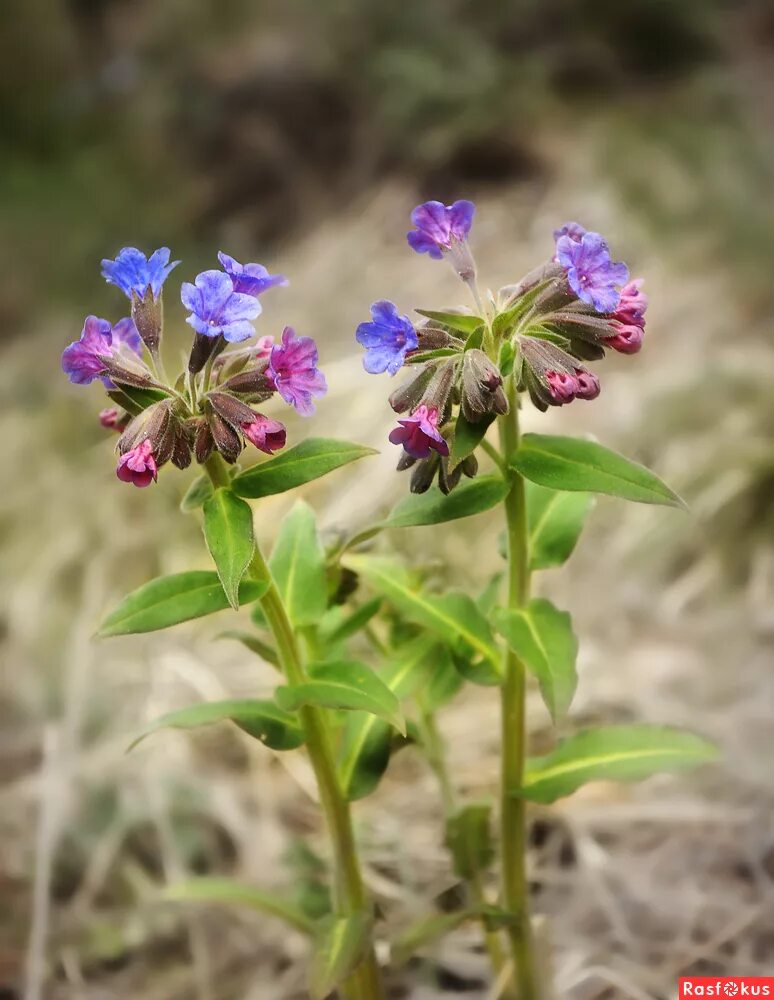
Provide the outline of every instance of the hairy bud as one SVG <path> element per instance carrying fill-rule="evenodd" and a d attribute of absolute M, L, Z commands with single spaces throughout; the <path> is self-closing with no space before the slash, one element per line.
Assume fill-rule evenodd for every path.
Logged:
<path fill-rule="evenodd" d="M 157 355 L 161 337 L 163 310 L 161 296 L 154 298 L 152 289 L 149 285 L 142 297 L 134 293 L 131 297 L 131 315 L 142 340 L 153 355 Z"/>
<path fill-rule="evenodd" d="M 395 412 L 402 413 L 414 409 L 421 401 L 435 371 L 435 365 L 427 365 L 412 380 L 397 388 L 389 397 L 388 401 Z"/>
<path fill-rule="evenodd" d="M 507 399 L 502 388 L 502 377 L 498 369 L 483 351 L 475 348 L 465 352 L 462 367 L 462 410 L 465 418 L 471 422 L 478 422 L 488 413 L 505 414 L 508 409 Z"/>

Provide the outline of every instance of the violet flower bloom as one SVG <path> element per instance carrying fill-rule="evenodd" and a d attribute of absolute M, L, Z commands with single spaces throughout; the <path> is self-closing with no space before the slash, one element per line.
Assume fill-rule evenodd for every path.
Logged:
<path fill-rule="evenodd" d="M 121 481 L 129 483 L 141 488 L 146 487 L 153 481 L 157 479 L 157 464 L 153 452 L 151 441 L 147 438 L 120 457 L 116 471 L 116 475 Z"/>
<path fill-rule="evenodd" d="M 148 258 L 138 249 L 131 247 L 122 248 L 114 260 L 106 259 L 102 260 L 102 274 L 106 281 L 119 287 L 129 299 L 134 295 L 143 299 L 150 288 L 154 300 L 158 299 L 163 285 L 171 270 L 178 265 L 180 261 L 169 262 L 170 250 L 166 247 L 159 248 Z"/>
<path fill-rule="evenodd" d="M 449 452 L 448 444 L 437 429 L 439 413 L 436 407 L 428 407 L 422 403 L 409 417 L 398 420 L 400 426 L 392 430 L 389 436 L 390 443 L 401 444 L 408 455 L 416 459 L 423 459 L 428 458 L 432 449 L 442 456 L 448 456 Z"/>
<path fill-rule="evenodd" d="M 111 356 L 124 348 L 139 355 L 143 346 L 133 320 L 128 317 L 121 320 L 112 328 L 108 320 L 89 315 L 85 321 L 80 339 L 70 344 L 63 352 L 61 362 L 63 370 L 73 384 L 89 384 L 96 378 L 100 377 L 107 388 L 112 388 L 113 384 L 105 374 L 106 368 L 100 356 Z"/>
<path fill-rule="evenodd" d="M 286 442 L 286 430 L 283 424 L 278 421 L 269 418 L 261 414 L 256 414 L 255 420 L 241 425 L 245 437 L 258 449 L 270 455 L 284 447 Z"/>
<path fill-rule="evenodd" d="M 475 209 L 474 204 L 467 200 L 458 200 L 448 207 L 437 201 L 429 201 L 415 208 L 411 214 L 411 220 L 416 228 L 407 234 L 408 244 L 418 253 L 427 253 L 432 259 L 442 259 L 445 252 L 450 252 L 456 244 L 465 242 L 471 227 Z"/>
<path fill-rule="evenodd" d="M 407 352 L 416 349 L 418 345 L 417 333 L 408 317 L 399 315 L 395 304 L 386 300 L 381 300 L 374 303 L 371 307 L 372 322 L 360 324 L 357 328 L 356 339 L 367 350 L 363 362 L 365 370 L 370 373 L 381 373 L 385 371 L 394 376 L 403 365 Z"/>
<path fill-rule="evenodd" d="M 282 275 L 271 275 L 265 267 L 256 263 L 241 264 L 232 257 L 222 252 L 218 252 L 218 258 L 224 270 L 232 280 L 233 288 L 235 292 L 251 295 L 256 297 L 271 287 L 288 285 L 288 280 Z"/>
<path fill-rule="evenodd" d="M 625 264 L 612 261 L 608 246 L 600 234 L 587 231 L 578 242 L 569 235 L 561 235 L 557 242 L 557 259 L 566 271 L 570 287 L 580 300 L 593 306 L 596 311 L 602 313 L 611 313 L 619 306 L 620 294 L 618 288 L 628 280 L 629 272 Z"/>
<path fill-rule="evenodd" d="M 308 337 L 297 337 L 294 330 L 286 326 L 282 334 L 281 343 L 273 346 L 271 350 L 269 364 L 266 370 L 266 377 L 286 402 L 293 406 L 301 415 L 311 415 L 315 409 L 312 398 L 324 395 L 327 390 L 325 376 L 317 369 L 318 353 L 315 341 Z"/>
<path fill-rule="evenodd" d="M 254 335 L 255 331 L 251 321 L 261 313 L 261 305 L 255 297 L 234 291 L 231 278 L 219 270 L 208 270 L 197 275 L 194 284 L 186 282 L 181 285 L 181 300 L 190 313 L 186 321 L 198 334 L 213 338 L 223 336 L 226 341 L 233 343 L 241 342 Z"/>
<path fill-rule="evenodd" d="M 580 242 L 583 236 L 587 233 L 587 229 L 577 222 L 570 221 L 566 223 L 560 228 L 553 231 L 554 240 L 557 242 L 563 236 L 569 236 L 574 242 Z"/>

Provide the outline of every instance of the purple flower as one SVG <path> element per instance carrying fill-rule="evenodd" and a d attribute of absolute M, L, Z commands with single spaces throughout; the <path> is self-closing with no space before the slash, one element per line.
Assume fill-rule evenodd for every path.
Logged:
<path fill-rule="evenodd" d="M 183 283 L 181 287 L 181 301 L 191 313 L 185 321 L 200 335 L 215 338 L 221 336 L 227 341 L 233 343 L 244 341 L 256 333 L 251 321 L 261 313 L 261 305 L 253 296 L 234 291 L 231 278 L 219 270 L 207 270 L 196 277 L 195 284 Z"/>
<path fill-rule="evenodd" d="M 147 487 L 151 482 L 156 480 L 158 469 L 151 442 L 147 437 L 143 441 L 120 457 L 116 471 L 116 475 L 121 481 L 132 483 L 137 487 Z"/>
<path fill-rule="evenodd" d="M 222 251 L 218 253 L 218 258 L 223 268 L 232 280 L 234 292 L 251 295 L 256 297 L 270 288 L 277 286 L 284 286 L 289 283 L 283 275 L 270 275 L 265 267 L 256 263 L 241 264 Z"/>
<path fill-rule="evenodd" d="M 163 247 L 158 249 L 148 258 L 138 248 L 126 247 L 120 250 L 115 260 L 106 259 L 102 261 L 102 274 L 106 281 L 119 287 L 130 299 L 135 295 L 140 298 L 144 298 L 148 290 L 151 290 L 154 300 L 158 299 L 163 285 L 171 270 L 178 265 L 180 261 L 169 263 L 170 253 L 169 248 Z"/>
<path fill-rule="evenodd" d="M 398 420 L 400 426 L 392 430 L 389 436 L 390 443 L 403 445 L 404 450 L 412 457 L 416 459 L 424 459 L 430 456 L 430 450 L 435 450 L 439 455 L 448 456 L 449 452 L 448 444 L 437 429 L 439 414 L 437 408 L 422 404 L 408 418 Z"/>
<path fill-rule="evenodd" d="M 360 324 L 357 328 L 356 339 L 367 350 L 363 362 L 365 370 L 370 373 L 380 373 L 387 371 L 394 376 L 402 366 L 407 352 L 418 348 L 418 335 L 408 317 L 399 315 L 394 303 L 383 299 L 374 303 L 371 307 L 372 322 Z"/>
<path fill-rule="evenodd" d="M 643 281 L 642 277 L 629 282 L 622 288 L 619 305 L 613 318 L 621 323 L 639 325 L 644 331 L 645 321 L 645 314 L 648 304 L 648 297 L 642 290 Z"/>
<path fill-rule="evenodd" d="M 241 425 L 245 437 L 258 449 L 270 455 L 284 447 L 286 442 L 286 430 L 283 424 L 260 414 L 256 414 L 254 419 Z"/>
<path fill-rule="evenodd" d="M 89 315 L 85 321 L 80 339 L 70 344 L 62 354 L 62 368 L 72 383 L 85 385 L 100 377 L 107 388 L 112 388 L 112 382 L 105 376 L 106 366 L 100 357 L 111 356 L 123 347 L 140 355 L 142 344 L 134 322 L 128 317 L 121 320 L 112 328 L 108 320 Z"/>
<path fill-rule="evenodd" d="M 408 244 L 418 253 L 427 253 L 432 259 L 442 259 L 444 252 L 451 251 L 455 244 L 463 243 L 470 231 L 475 210 L 474 204 L 467 200 L 458 200 L 448 207 L 437 201 L 429 201 L 415 208 L 411 214 L 411 220 L 416 228 L 407 234 Z"/>
<path fill-rule="evenodd" d="M 272 347 L 266 376 L 287 403 L 295 407 L 297 411 L 303 415 L 311 415 L 315 409 L 312 398 L 324 395 L 328 389 L 324 375 L 317 369 L 318 353 L 315 341 L 308 337 L 297 337 L 294 330 L 286 326 L 282 334 L 281 343 Z"/>
<path fill-rule="evenodd" d="M 620 300 L 619 287 L 627 281 L 629 272 L 625 264 L 611 261 L 608 245 L 599 233 L 587 232 L 577 241 L 567 234 L 560 236 L 557 242 L 557 259 L 566 271 L 570 287 L 580 300 L 593 306 L 598 313 L 611 313 L 618 307 Z"/>
<path fill-rule="evenodd" d="M 579 223 L 570 221 L 564 224 L 561 228 L 554 230 L 553 235 L 556 242 L 563 236 L 569 236 L 574 242 L 580 242 L 582 238 L 587 232 L 586 228 Z"/>

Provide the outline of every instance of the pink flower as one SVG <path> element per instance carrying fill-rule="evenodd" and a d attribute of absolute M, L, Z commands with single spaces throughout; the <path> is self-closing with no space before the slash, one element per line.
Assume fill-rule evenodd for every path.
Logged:
<path fill-rule="evenodd" d="M 278 421 L 272 420 L 261 414 L 257 414 L 252 422 L 242 424 L 242 430 L 246 438 L 257 448 L 267 454 L 272 454 L 286 445 L 286 431 L 284 425 Z"/>
<path fill-rule="evenodd" d="M 634 324 L 625 324 L 614 319 L 610 325 L 617 331 L 614 336 L 604 341 L 604 346 L 625 354 L 635 354 L 641 349 L 644 333 L 643 326 Z"/>
<path fill-rule="evenodd" d="M 281 344 L 276 344 L 271 348 L 269 365 L 266 371 L 266 375 L 269 381 L 277 390 L 283 399 L 303 415 L 311 415 L 315 409 L 312 398 L 324 395 L 327 390 L 326 377 L 317 369 L 318 353 L 315 341 L 308 337 L 297 337 L 293 329 L 287 326 L 283 331 Z"/>
<path fill-rule="evenodd" d="M 643 279 L 639 278 L 627 283 L 622 289 L 620 303 L 614 314 L 614 319 L 625 325 L 637 325 L 644 329 L 645 323 L 644 317 L 648 304 L 648 296 L 642 291 Z"/>
<path fill-rule="evenodd" d="M 575 375 L 577 386 L 575 394 L 578 399 L 592 400 L 599 396 L 601 389 L 600 383 L 596 375 L 585 369 L 575 368 Z"/>
<path fill-rule="evenodd" d="M 120 430 L 119 425 L 119 417 L 118 410 L 114 408 L 107 408 L 99 412 L 99 421 L 102 427 L 106 429 L 116 430 L 116 431 Z"/>
<path fill-rule="evenodd" d="M 389 436 L 390 443 L 403 445 L 405 451 L 415 459 L 423 459 L 429 456 L 431 450 L 435 450 L 439 455 L 448 456 L 449 448 L 447 443 L 437 428 L 439 416 L 438 410 L 434 407 L 428 408 L 425 404 L 421 404 L 409 417 L 397 421 L 401 426 L 392 430 Z"/>
<path fill-rule="evenodd" d="M 258 338 L 255 350 L 255 355 L 256 360 L 264 360 L 269 358 L 274 344 L 274 338 L 269 335 Z"/>
<path fill-rule="evenodd" d="M 571 402 L 576 396 L 580 387 L 577 379 L 573 376 L 565 372 L 554 370 L 549 370 L 544 373 L 545 382 L 547 383 L 548 390 L 553 400 L 560 405 Z"/>
<path fill-rule="evenodd" d="M 145 487 L 157 479 L 157 465 L 151 441 L 147 438 L 120 457 L 116 472 L 119 479 L 124 482 L 129 482 L 140 488 Z"/>

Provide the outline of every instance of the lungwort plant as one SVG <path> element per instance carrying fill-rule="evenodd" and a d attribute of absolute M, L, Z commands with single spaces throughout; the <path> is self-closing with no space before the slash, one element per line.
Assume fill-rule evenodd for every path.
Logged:
<path fill-rule="evenodd" d="M 630 354 L 640 349 L 647 299 L 599 235 L 571 223 L 556 233 L 555 255 L 521 281 L 482 298 L 467 238 L 475 208 L 463 200 L 449 207 L 432 201 L 415 210 L 409 244 L 419 253 L 450 261 L 472 294 L 473 309 L 417 310 L 424 319 L 416 325 L 388 301 L 377 302 L 357 332 L 369 373 L 409 371 L 409 379 L 389 397 L 399 420 L 389 439 L 402 448 L 398 468 L 409 471 L 411 491 L 387 516 L 324 545 L 311 507 L 299 500 L 286 513 L 267 559 L 255 534 L 249 501 L 287 492 L 372 453 L 372 449 L 344 441 L 311 437 L 287 449 L 284 424 L 263 412 L 276 397 L 306 416 L 326 389 L 314 341 L 286 326 L 279 339 L 255 336 L 261 295 L 286 279 L 220 253 L 221 269 L 207 270 L 180 288 L 193 336 L 185 369 L 170 379 L 162 364 L 163 287 L 176 263 L 164 247 L 148 257 L 132 247 L 103 262 L 103 276 L 127 296 L 130 315 L 115 323 L 89 315 L 81 337 L 63 353 L 63 369 L 74 384 L 101 381 L 112 404 L 99 414 L 105 430 L 117 433 L 117 477 L 139 488 L 151 486 L 164 465 L 202 468 L 183 497 L 181 510 L 202 517 L 204 539 L 215 567 L 154 579 L 129 595 L 102 621 L 101 637 L 156 631 L 219 611 L 251 604 L 251 625 L 227 633 L 280 672 L 274 697 L 202 703 L 167 713 L 138 734 L 135 743 L 161 728 L 189 728 L 227 721 L 276 752 L 306 751 L 313 769 L 330 846 L 331 900 L 296 906 L 261 888 L 222 879 L 198 879 L 168 888 L 167 898 L 243 904 L 285 921 L 312 941 L 310 996 L 320 1000 L 335 992 L 345 1000 L 381 1000 L 385 995 L 375 949 L 375 908 L 364 881 L 353 831 L 351 803 L 374 791 L 398 748 L 415 743 L 437 776 L 445 813 L 445 842 L 469 898 L 457 912 L 432 915 L 406 928 L 390 944 L 394 965 L 467 919 L 479 920 L 502 994 L 532 1000 L 543 995 L 531 932 L 525 864 L 527 802 L 550 803 L 593 779 L 634 779 L 711 760 L 713 748 L 691 733 L 656 726 L 608 726 L 577 731 L 539 759 L 526 756 L 525 685 L 534 677 L 554 722 L 563 721 L 575 692 L 577 643 L 568 613 L 529 593 L 532 572 L 565 562 L 575 546 L 595 492 L 680 507 L 681 500 L 651 472 L 588 440 L 519 433 L 519 410 L 528 397 L 540 410 L 599 395 L 599 381 L 586 365 L 611 349 Z M 436 589 L 422 571 L 370 546 L 381 531 L 454 521 L 498 508 L 505 512 L 507 572 L 496 574 L 481 594 Z M 449 771 L 435 713 L 468 683 L 500 690 L 502 731 L 498 899 L 488 899 L 486 877 L 496 857 L 490 803 L 461 801 Z M 267 456 L 244 470 L 236 463 L 249 447 Z M 491 470 L 479 475 L 479 452 Z"/>

